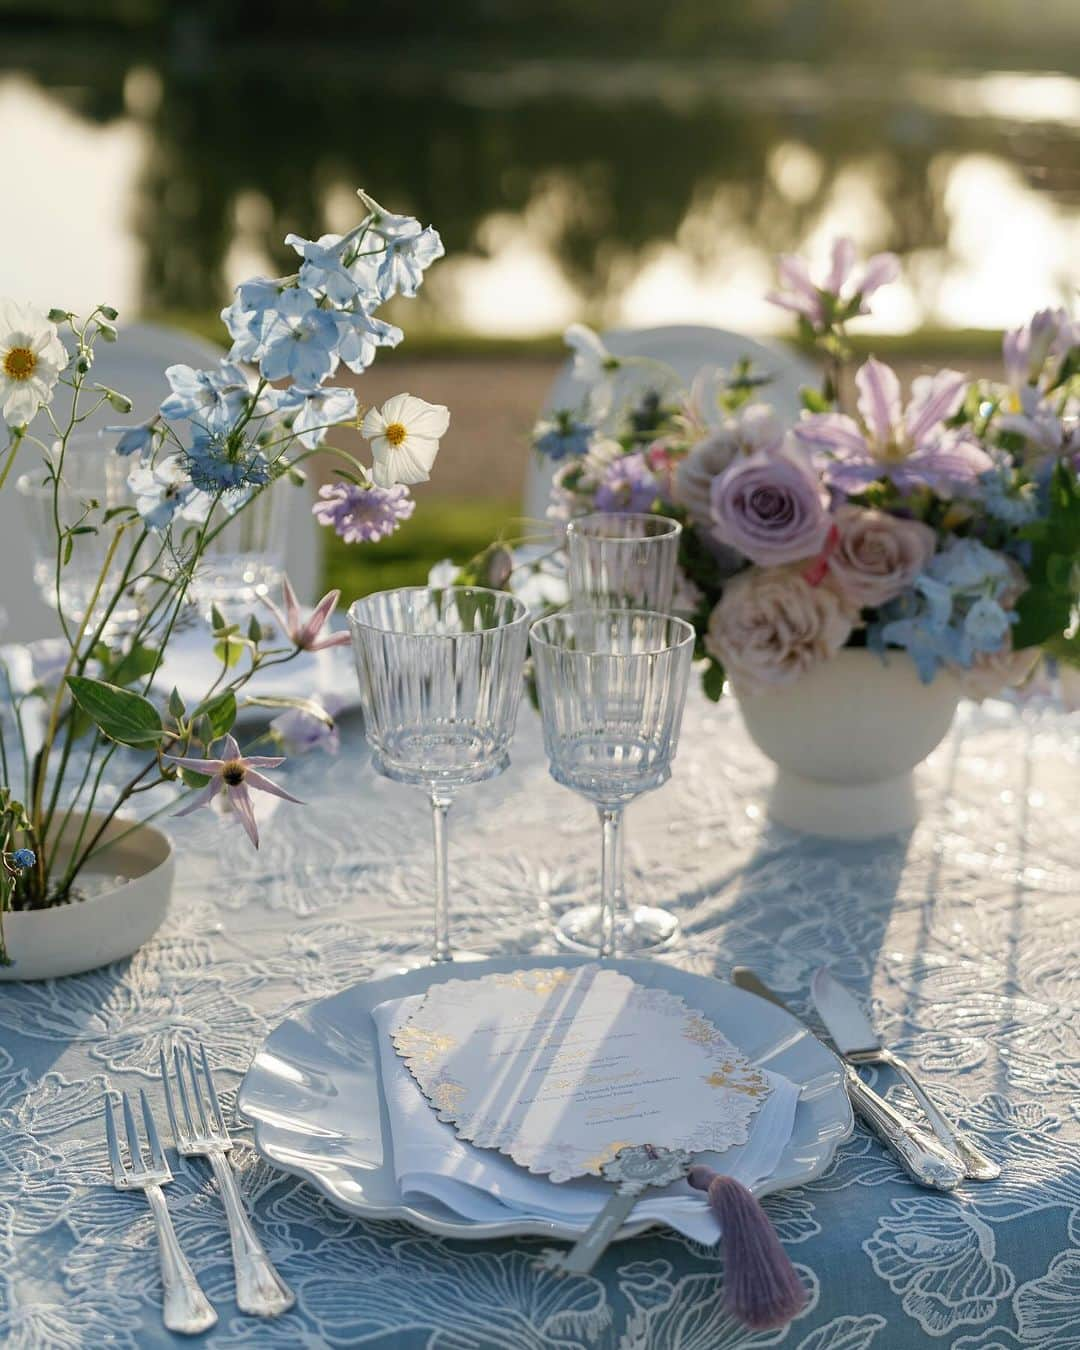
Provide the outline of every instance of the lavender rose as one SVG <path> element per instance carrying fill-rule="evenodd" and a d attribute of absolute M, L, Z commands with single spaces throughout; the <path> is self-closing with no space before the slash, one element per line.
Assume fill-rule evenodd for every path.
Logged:
<path fill-rule="evenodd" d="M 767 405 L 751 404 L 736 415 L 725 419 L 723 423 L 695 445 L 677 466 L 674 482 L 674 500 L 685 507 L 694 523 L 709 528 L 712 523 L 710 491 L 713 481 L 737 459 L 757 453 L 774 453 L 780 451 L 784 437 L 784 426 Z"/>
<path fill-rule="evenodd" d="M 738 694 L 752 694 L 764 688 L 793 683 L 815 665 L 834 656 L 849 639 L 855 616 L 840 594 L 827 585 L 813 586 L 794 568 L 750 568 L 729 581 L 711 615 L 705 642 L 706 650 L 724 665 L 728 677 Z"/>
<path fill-rule="evenodd" d="M 710 494 L 714 538 L 762 566 L 775 566 L 813 558 L 823 550 L 831 524 L 826 505 L 827 497 L 810 464 L 790 450 L 771 453 L 761 452 L 733 462 L 712 484 Z"/>
<path fill-rule="evenodd" d="M 828 559 L 828 572 L 834 586 L 856 607 L 876 607 L 884 604 L 908 589 L 933 555 L 935 547 L 935 533 L 923 523 L 890 515 L 884 512 L 845 505 L 834 512 L 833 519 L 837 529 L 836 545 Z"/>

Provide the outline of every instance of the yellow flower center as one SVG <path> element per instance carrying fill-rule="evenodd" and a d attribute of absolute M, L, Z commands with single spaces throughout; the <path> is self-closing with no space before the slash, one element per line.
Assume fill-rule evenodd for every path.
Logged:
<path fill-rule="evenodd" d="M 399 422 L 395 422 L 388 425 L 385 429 L 384 435 L 391 445 L 395 447 L 399 445 L 406 439 L 407 431 L 405 425 Z"/>
<path fill-rule="evenodd" d="M 226 762 L 222 770 L 222 778 L 227 786 L 239 786 L 243 781 L 246 774 L 246 765 L 240 760 Z"/>
<path fill-rule="evenodd" d="M 31 377 L 38 363 L 38 359 L 35 353 L 26 347 L 11 347 L 4 357 L 3 366 L 4 371 L 8 378 L 17 381 L 25 381 Z"/>

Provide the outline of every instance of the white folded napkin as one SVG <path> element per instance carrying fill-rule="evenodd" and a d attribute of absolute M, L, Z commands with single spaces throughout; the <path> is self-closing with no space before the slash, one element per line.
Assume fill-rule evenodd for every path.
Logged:
<path fill-rule="evenodd" d="M 458 1139 L 452 1125 L 440 1121 L 390 1041 L 391 1034 L 411 1016 L 425 996 L 417 995 L 376 1005 L 372 1013 L 378 1032 L 381 1076 L 388 1107 L 395 1173 L 404 1198 L 432 1197 L 467 1219 L 482 1222 L 521 1218 L 554 1219 L 570 1228 L 583 1230 L 611 1195 L 609 1184 L 585 1177 L 558 1185 L 528 1172 L 494 1149 L 479 1149 Z M 771 1091 L 753 1120 L 748 1142 L 721 1153 L 704 1153 L 695 1159 L 750 1186 L 772 1174 L 792 1132 L 799 1090 L 789 1079 L 767 1072 Z M 704 1194 L 681 1181 L 666 1188 L 647 1191 L 635 1208 L 634 1216 L 656 1218 L 691 1239 L 710 1245 L 720 1240 L 720 1226 Z"/>

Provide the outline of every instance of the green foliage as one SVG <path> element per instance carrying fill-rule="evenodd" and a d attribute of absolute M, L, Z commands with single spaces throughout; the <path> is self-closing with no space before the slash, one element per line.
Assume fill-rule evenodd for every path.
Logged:
<path fill-rule="evenodd" d="M 1049 514 L 1045 519 L 1026 526 L 1022 533 L 1031 544 L 1031 556 L 1027 571 L 1029 586 L 1017 604 L 1018 621 L 1013 631 L 1013 646 L 1018 649 L 1041 645 L 1054 638 L 1061 638 L 1069 628 L 1077 596 L 1077 572 L 1080 561 L 1080 491 L 1074 471 L 1059 463 L 1054 470 L 1049 491 Z"/>
<path fill-rule="evenodd" d="M 237 714 L 237 702 L 233 690 L 226 690 L 203 705 L 197 711 L 197 715 L 206 719 L 208 733 L 205 739 L 207 744 L 222 737 L 232 730 Z"/>
<path fill-rule="evenodd" d="M 106 738 L 127 746 L 149 748 L 160 744 L 165 735 L 157 708 L 149 700 L 138 694 L 107 682 L 86 677 L 68 676 L 67 683 L 76 702 Z"/>
<path fill-rule="evenodd" d="M 718 701 L 722 696 L 725 678 L 725 673 L 721 664 L 714 659 L 710 659 L 710 663 L 702 674 L 702 688 L 707 698 L 714 702 Z"/>

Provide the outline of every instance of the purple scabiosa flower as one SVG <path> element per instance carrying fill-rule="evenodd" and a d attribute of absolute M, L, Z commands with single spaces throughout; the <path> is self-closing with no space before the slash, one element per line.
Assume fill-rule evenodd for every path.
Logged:
<path fill-rule="evenodd" d="M 944 423 L 959 410 L 968 384 L 963 373 L 947 370 L 914 379 L 906 408 L 902 406 L 899 379 L 890 367 L 870 357 L 856 374 L 858 420 L 840 412 L 805 416 L 794 428 L 797 439 L 810 449 L 821 452 L 821 467 L 826 483 L 846 494 L 857 494 L 876 481 L 889 478 L 902 493 L 927 486 L 944 497 L 977 493 L 981 475 L 994 467 L 989 455 L 959 430 L 947 428 Z"/>
<path fill-rule="evenodd" d="M 249 789 L 256 789 L 298 804 L 303 803 L 257 771 L 262 768 L 275 768 L 285 761 L 283 756 L 241 756 L 237 743 L 230 733 L 223 738 L 221 758 L 205 758 L 166 756 L 161 757 L 179 767 L 210 778 L 209 783 L 185 806 L 175 814 L 182 817 L 211 802 L 217 796 L 223 792 L 228 804 L 236 814 L 255 848 L 259 848 L 259 835 Z"/>
<path fill-rule="evenodd" d="M 658 496 L 659 484 L 649 468 L 644 453 L 638 452 L 620 456 L 609 465 L 596 491 L 595 498 L 596 509 L 603 512 L 634 514 L 648 512 Z"/>
<path fill-rule="evenodd" d="M 345 482 L 323 485 L 319 491 L 319 499 L 311 510 L 320 524 L 332 528 L 347 543 L 378 541 L 394 533 L 404 521 L 412 516 L 416 506 L 407 487 L 402 484 L 386 488 L 375 486 L 364 487 Z"/>

